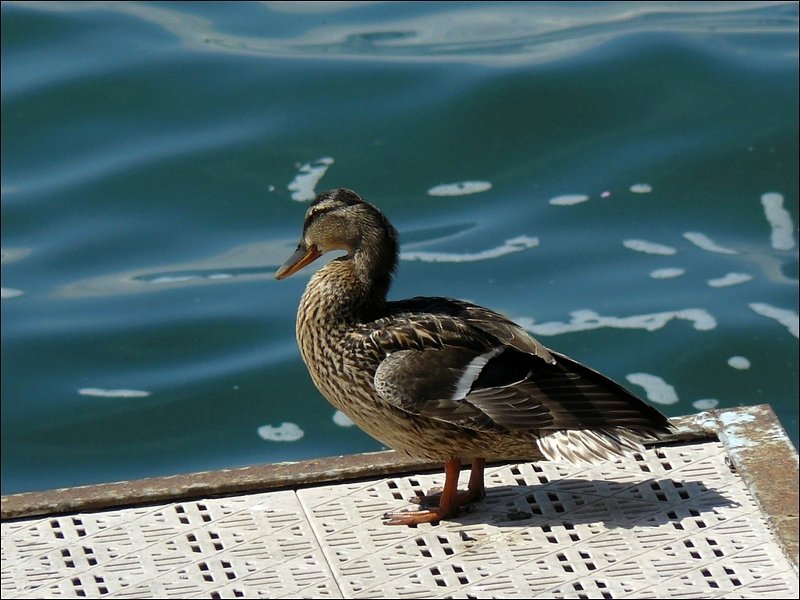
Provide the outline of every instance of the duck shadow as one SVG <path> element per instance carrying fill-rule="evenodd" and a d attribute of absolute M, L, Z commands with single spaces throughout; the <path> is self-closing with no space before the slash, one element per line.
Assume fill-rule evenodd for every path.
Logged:
<path fill-rule="evenodd" d="M 670 478 L 652 479 L 629 483 L 596 479 L 567 479 L 539 485 L 511 485 L 487 486 L 486 497 L 460 509 L 459 513 L 446 519 L 465 525 L 489 524 L 501 527 L 544 527 L 559 525 L 567 527 L 578 524 L 602 523 L 606 528 L 658 527 L 670 523 L 677 529 L 701 529 L 717 523 L 719 509 L 740 507 L 739 503 L 710 488 L 703 481 L 683 481 Z M 422 508 L 438 504 L 438 495 L 432 495 L 419 503 Z"/>

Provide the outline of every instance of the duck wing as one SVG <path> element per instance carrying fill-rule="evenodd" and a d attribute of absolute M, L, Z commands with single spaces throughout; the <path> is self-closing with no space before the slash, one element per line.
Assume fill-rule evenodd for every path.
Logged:
<path fill-rule="evenodd" d="M 526 332 L 518 325 L 501 314 L 481 306 L 462 301 L 444 297 L 417 297 L 406 300 L 388 303 L 390 314 L 403 316 L 412 315 L 427 315 L 451 318 L 491 336 L 495 342 L 515 348 L 523 352 L 537 356 L 546 361 L 552 363 L 553 359 L 549 350 Z"/>
<path fill-rule="evenodd" d="M 368 351 L 377 363 L 374 379 L 375 388 L 382 399 L 403 410 L 477 430 L 494 431 L 546 430 L 608 430 L 620 428 L 652 435 L 670 430 L 666 418 L 615 382 L 570 358 L 547 349 L 512 322 L 498 314 L 478 306 L 443 298 L 421 298 L 397 303 L 391 316 L 367 324 L 358 334 L 362 351 Z"/>

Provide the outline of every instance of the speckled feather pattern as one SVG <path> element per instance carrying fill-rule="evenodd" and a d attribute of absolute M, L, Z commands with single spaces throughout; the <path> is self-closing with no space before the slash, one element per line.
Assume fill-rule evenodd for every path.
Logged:
<path fill-rule="evenodd" d="M 396 232 L 379 211 L 345 189 L 321 195 L 309 209 L 299 251 L 343 248 L 349 253 L 323 266 L 309 281 L 298 308 L 296 333 L 302 357 L 317 388 L 327 400 L 367 433 L 389 447 L 410 456 L 434 460 L 485 458 L 495 459 L 595 461 L 642 449 L 641 440 L 669 430 L 667 419 L 614 382 L 563 355 L 548 350 L 511 321 L 491 310 L 449 298 L 418 298 L 388 303 L 385 298 L 396 261 Z"/>
<path fill-rule="evenodd" d="M 513 430 L 485 423 L 480 429 L 456 424 L 401 409 L 382 398 L 375 388 L 375 374 L 384 359 L 394 351 L 442 345 L 445 331 L 463 338 L 474 337 L 474 345 L 497 343 L 493 336 L 459 324 L 447 315 L 424 314 L 424 318 L 408 316 L 409 311 L 419 310 L 425 299 L 413 299 L 407 302 L 387 303 L 385 312 L 399 314 L 370 321 L 359 321 L 348 307 L 353 299 L 348 291 L 354 283 L 351 261 L 342 260 L 329 263 L 312 277 L 299 305 L 296 332 L 301 353 L 314 383 L 326 399 L 345 414 L 361 429 L 387 446 L 410 456 L 441 461 L 456 457 L 467 460 L 477 456 L 493 459 L 539 460 L 545 458 L 565 459 L 574 462 L 597 460 L 641 449 L 639 438 L 648 436 L 623 429 L 616 431 L 572 431 L 567 435 L 558 430 Z M 467 304 L 462 304 L 463 311 L 473 311 L 473 323 L 490 318 L 496 334 L 501 327 L 517 327 L 499 315 Z M 506 338 L 549 359 L 550 353 L 522 332 L 508 331 Z M 441 304 L 448 299 L 433 299 Z"/>
<path fill-rule="evenodd" d="M 406 412 L 381 399 L 374 387 L 375 372 L 386 353 L 378 344 L 372 343 L 375 329 L 359 321 L 348 323 L 341 312 L 348 313 L 337 299 L 341 300 L 354 276 L 347 261 L 333 261 L 316 273 L 309 283 L 299 305 L 296 332 L 302 357 L 317 388 L 330 403 L 345 414 L 361 429 L 388 447 L 410 456 L 433 460 L 445 460 L 455 457 L 470 459 L 474 456 L 516 458 L 534 460 L 544 458 L 537 449 L 535 432 L 508 439 L 499 433 L 476 431 Z"/>

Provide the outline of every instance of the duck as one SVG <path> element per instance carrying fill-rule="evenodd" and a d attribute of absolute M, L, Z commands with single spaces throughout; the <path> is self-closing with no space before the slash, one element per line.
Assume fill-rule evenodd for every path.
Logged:
<path fill-rule="evenodd" d="M 301 356 L 318 391 L 335 407 L 376 440 L 406 457 L 443 462 L 445 479 L 442 491 L 421 497 L 418 507 L 383 514 L 387 525 L 437 524 L 485 495 L 484 469 L 487 461 L 521 461 L 564 460 L 576 463 L 603 461 L 644 451 L 643 443 L 656 440 L 673 429 L 665 416 L 616 382 L 565 355 L 544 346 L 515 322 L 490 309 L 450 297 L 417 297 L 401 300 L 386 299 L 399 261 L 398 233 L 382 211 L 350 189 L 338 188 L 320 194 L 308 205 L 298 246 L 274 276 L 281 281 L 330 251 L 344 252 L 313 273 L 299 302 L 296 319 L 296 336 Z M 472 462 L 466 491 L 457 490 L 462 463 Z"/>

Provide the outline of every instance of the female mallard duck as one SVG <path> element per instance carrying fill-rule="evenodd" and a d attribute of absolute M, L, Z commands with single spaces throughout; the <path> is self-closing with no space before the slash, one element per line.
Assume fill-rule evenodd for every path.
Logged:
<path fill-rule="evenodd" d="M 565 356 L 544 347 L 521 328 L 496 312 L 462 301 L 440 297 L 387 301 L 386 297 L 398 259 L 397 231 L 380 211 L 351 190 L 337 189 L 319 195 L 307 210 L 298 249 L 276 273 L 276 279 L 286 278 L 330 250 L 344 250 L 346 254 L 328 263 L 312 277 L 298 306 L 296 332 L 300 350 L 314 383 L 326 399 L 370 435 L 389 447 L 410 456 L 445 461 L 445 482 L 438 508 L 386 514 L 389 524 L 435 523 L 485 494 L 483 472 L 485 459 L 539 459 L 600 460 L 643 449 L 640 441 L 670 430 L 668 419 L 615 382 Z M 457 493 L 461 459 L 473 459 L 467 492 Z"/>

